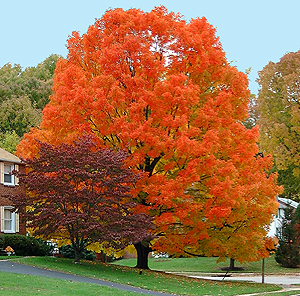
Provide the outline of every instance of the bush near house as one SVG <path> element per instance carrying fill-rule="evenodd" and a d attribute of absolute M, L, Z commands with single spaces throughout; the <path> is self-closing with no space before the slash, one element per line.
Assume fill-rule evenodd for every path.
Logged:
<path fill-rule="evenodd" d="M 75 254 L 74 249 L 72 245 L 63 245 L 63 246 L 59 248 L 59 251 L 62 256 L 62 257 L 67 258 L 73 259 L 75 258 Z M 96 255 L 94 252 L 84 249 L 81 255 L 81 258 L 87 260 L 93 261 L 96 259 Z"/>
<path fill-rule="evenodd" d="M 41 239 L 37 239 L 33 237 L 23 235 L 15 234 L 4 234 L 0 236 L 0 250 L 4 250 L 7 246 L 13 247 L 12 248 L 17 256 L 47 256 L 51 255 L 51 250 L 52 252 L 53 247 L 47 244 L 47 242 Z"/>

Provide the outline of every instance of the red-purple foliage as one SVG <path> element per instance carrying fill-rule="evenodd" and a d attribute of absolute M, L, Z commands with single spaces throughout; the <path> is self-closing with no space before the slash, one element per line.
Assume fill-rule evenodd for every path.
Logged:
<path fill-rule="evenodd" d="M 16 200 L 16 207 L 28 206 L 26 217 L 29 222 L 28 226 L 33 228 L 35 234 L 48 238 L 53 237 L 70 239 L 77 255 L 75 262 L 79 260 L 81 251 L 89 244 L 93 242 L 104 242 L 109 245 L 121 248 L 128 244 L 140 241 L 149 236 L 148 230 L 152 220 L 144 214 L 134 214 L 135 204 L 132 200 L 130 190 L 139 177 L 123 164 L 128 156 L 124 149 L 116 152 L 112 149 L 104 149 L 100 150 L 89 136 L 76 141 L 74 145 L 64 144 L 57 147 L 44 143 L 40 143 L 40 149 L 38 155 L 31 159 L 22 159 L 27 167 L 27 172 L 19 175 L 20 182 L 25 183 L 27 190 L 27 195 L 18 196 Z"/>

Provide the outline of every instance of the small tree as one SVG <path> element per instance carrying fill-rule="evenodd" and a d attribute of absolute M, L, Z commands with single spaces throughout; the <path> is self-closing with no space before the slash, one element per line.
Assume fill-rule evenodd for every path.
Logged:
<path fill-rule="evenodd" d="M 35 234 L 48 238 L 55 238 L 69 240 L 74 248 L 75 256 L 75 262 L 79 262 L 82 253 L 86 246 L 94 242 L 104 242 L 108 245 L 121 248 L 130 243 L 134 243 L 149 235 L 144 225 L 152 222 L 143 214 L 132 214 L 135 204 L 129 201 L 131 197 L 130 189 L 139 177 L 124 165 L 127 155 L 124 151 L 115 152 L 111 149 L 99 150 L 90 137 L 85 137 L 71 145 L 63 144 L 57 147 L 40 142 L 40 149 L 38 155 L 31 159 L 22 159 L 27 166 L 27 173 L 19 174 L 20 182 L 26 183 L 27 195 L 17 196 L 16 201 L 16 207 L 28 206 L 26 217 Z"/>
<path fill-rule="evenodd" d="M 282 225 L 281 232 L 278 236 L 279 241 L 279 245 L 277 249 L 275 258 L 277 262 L 281 265 L 285 267 L 296 268 L 300 263 L 300 257 L 299 248 L 300 244 L 299 235 L 299 215 L 295 213 L 294 209 L 290 206 L 284 209 L 284 216 L 282 219 Z M 298 213 L 300 209 L 297 209 Z"/>

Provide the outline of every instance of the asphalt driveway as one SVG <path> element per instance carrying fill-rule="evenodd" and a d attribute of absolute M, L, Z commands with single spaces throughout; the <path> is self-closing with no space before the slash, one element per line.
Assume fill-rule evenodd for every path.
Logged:
<path fill-rule="evenodd" d="M 69 274 L 61 272 L 49 270 L 31 266 L 19 264 L 14 262 L 4 260 L 0 260 L 0 272 L 6 272 L 24 274 L 56 278 L 68 281 L 89 283 L 94 284 L 110 287 L 125 291 L 134 292 L 141 294 L 147 295 L 162 296 L 175 296 L 172 294 L 157 292 L 144 289 L 127 285 L 115 283 L 107 281 L 91 278 Z"/>

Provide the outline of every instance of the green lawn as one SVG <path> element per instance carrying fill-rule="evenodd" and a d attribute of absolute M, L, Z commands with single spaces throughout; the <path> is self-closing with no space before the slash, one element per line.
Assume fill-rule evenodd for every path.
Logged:
<path fill-rule="evenodd" d="M 43 277 L 26 275 L 8 273 L 0 272 L 0 295 L 21 296 L 28 295 L 33 296 L 37 295 L 42 296 L 49 296 L 47 295 L 60 296 L 62 295 L 67 296 L 83 296 L 81 295 L 88 296 L 102 295 L 111 296 L 136 296 L 136 293 L 131 293 L 97 285 L 67 281 L 62 280 Z"/>
<path fill-rule="evenodd" d="M 200 257 L 198 258 L 176 258 L 172 259 L 168 258 L 161 258 L 157 259 L 151 258 L 149 260 L 149 265 L 150 269 L 160 271 L 182 273 L 223 273 L 227 272 L 221 269 L 221 268 L 229 266 L 229 261 L 217 263 L 217 258 L 212 258 Z M 285 268 L 277 264 L 273 256 L 265 259 L 265 274 L 277 274 L 296 273 L 300 274 L 300 268 L 297 269 L 293 268 Z M 235 262 L 235 267 L 242 267 L 244 270 L 234 271 L 236 273 L 262 273 L 262 261 L 257 262 L 250 262 L 242 264 L 238 262 Z M 134 267 L 136 264 L 136 259 L 123 259 L 112 262 L 112 264 L 123 266 Z"/>
<path fill-rule="evenodd" d="M 139 287 L 147 289 L 183 295 L 214 295 L 223 296 L 256 293 L 262 293 L 266 291 L 274 291 L 282 289 L 275 285 L 261 284 L 241 282 L 211 281 L 189 278 L 183 276 L 179 276 L 152 271 L 143 271 L 141 276 L 138 270 L 129 267 L 119 266 L 112 264 L 103 264 L 99 262 L 82 262 L 82 264 L 74 264 L 72 260 L 47 257 L 33 257 L 29 258 L 18 258 L 14 260 L 20 263 L 28 264 L 50 269 L 63 271 L 74 274 L 107 280 Z M 110 295 L 108 290 L 108 293 L 102 291 L 100 295 Z M 18 285 L 23 287 L 22 281 L 18 280 Z M 99 288 L 92 285 L 95 290 Z M 19 295 L 17 294 L 8 294 L 11 295 Z M 49 284 L 53 286 L 56 284 Z M 122 295 L 128 295 L 123 293 Z"/>

